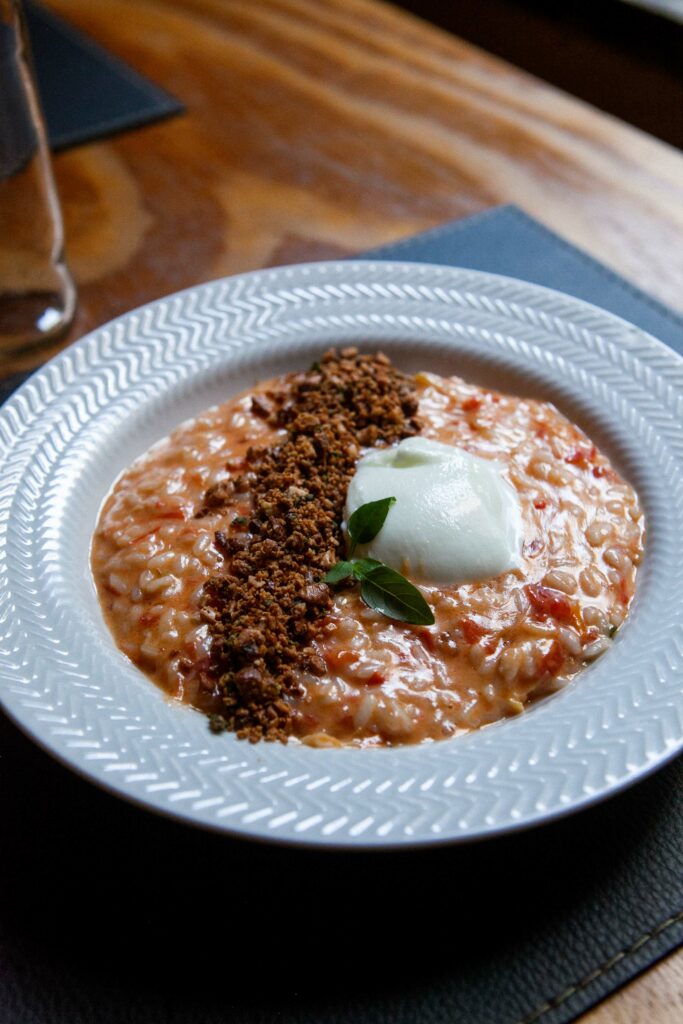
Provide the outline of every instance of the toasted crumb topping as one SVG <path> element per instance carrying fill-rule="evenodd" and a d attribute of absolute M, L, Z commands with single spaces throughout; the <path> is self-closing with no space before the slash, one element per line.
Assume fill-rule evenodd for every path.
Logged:
<path fill-rule="evenodd" d="M 362 355 L 354 348 L 328 352 L 308 372 L 288 375 L 279 389 L 252 399 L 252 411 L 270 424 L 287 430 L 287 440 L 275 446 L 248 449 L 246 470 L 237 477 L 220 482 L 206 491 L 198 516 L 224 514 L 227 527 L 215 531 L 215 544 L 226 557 L 225 570 L 205 583 L 200 608 L 212 638 L 212 665 L 205 678 L 206 687 L 219 687 L 223 710 L 210 719 L 213 731 L 234 730 L 240 738 L 287 741 L 294 723 L 289 697 L 298 693 L 297 676 L 302 670 L 322 676 L 327 668 L 312 645 L 331 603 L 331 593 L 321 577 L 343 555 L 344 543 L 341 527 L 347 490 L 361 447 L 392 444 L 418 432 L 416 392 L 411 379 L 393 367 L 384 354 Z M 250 504 L 250 515 L 231 516 L 236 496 Z"/>

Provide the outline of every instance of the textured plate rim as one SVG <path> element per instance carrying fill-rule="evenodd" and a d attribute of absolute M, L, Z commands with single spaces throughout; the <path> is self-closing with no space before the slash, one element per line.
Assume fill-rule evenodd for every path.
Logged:
<path fill-rule="evenodd" d="M 49 404 L 50 378 L 63 372 L 65 362 L 78 363 L 78 356 L 98 346 L 105 332 L 130 325 L 135 319 L 165 311 L 174 302 L 191 300 L 218 286 L 233 288 L 245 283 L 258 293 L 298 279 L 305 283 L 308 275 L 321 273 L 342 279 L 355 275 L 378 273 L 382 279 L 408 271 L 421 278 L 436 273 L 440 288 L 447 284 L 455 289 L 478 285 L 486 292 L 495 294 L 507 291 L 561 311 L 603 326 L 608 335 L 611 330 L 635 343 L 639 356 L 660 353 L 655 362 L 681 371 L 683 359 L 665 345 L 617 317 L 580 300 L 528 283 L 485 273 L 435 265 L 361 261 L 299 265 L 249 273 L 190 288 L 141 307 L 92 332 L 50 362 L 20 388 L 0 412 L 0 427 L 8 428 L 8 409 L 21 405 L 32 388 L 44 389 Z M 683 745 L 683 729 L 679 729 L 674 740 L 648 761 L 564 805 L 556 805 L 517 820 L 499 821 L 489 826 L 440 834 L 406 834 L 381 837 L 306 833 L 299 835 L 285 829 L 274 833 L 259 827 L 245 827 L 209 819 L 200 813 L 189 813 L 125 788 L 50 738 L 14 697 L 10 695 L 3 700 L 8 716 L 40 746 L 68 767 L 111 792 L 135 803 L 179 820 L 232 835 L 283 843 L 311 846 L 373 848 L 394 848 L 409 845 L 432 845 L 479 839 L 535 826 L 595 804 L 645 777 L 675 757 Z M 0 496 L 0 527 L 7 527 L 9 503 Z M 0 667 L 7 669 L 5 656 L 0 654 Z M 385 752 L 373 751 L 368 756 L 381 758 Z M 82 374 L 86 374 L 89 359 L 85 359 Z"/>

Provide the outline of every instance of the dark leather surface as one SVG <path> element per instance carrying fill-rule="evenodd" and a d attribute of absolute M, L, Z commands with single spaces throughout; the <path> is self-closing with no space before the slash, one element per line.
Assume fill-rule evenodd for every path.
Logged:
<path fill-rule="evenodd" d="M 67 771 L 30 743 L 7 719 L 0 718 L 0 1016 L 1 1024 L 220 1024 L 309 1024 L 563 1024 L 683 942 L 683 759 L 603 805 L 537 830 L 471 846 L 374 854 L 321 852 L 260 846 L 192 830 L 116 800 Z M 669 343 L 683 349 L 683 321 L 626 285 L 510 207 L 439 230 L 430 260 L 473 266 L 503 271 L 501 253 L 516 254 L 516 275 L 560 287 L 553 269 L 576 295 L 599 288 L 605 307 L 614 309 L 623 291 L 633 321 L 661 318 Z M 428 238 L 396 248 L 396 258 L 428 258 Z"/>
<path fill-rule="evenodd" d="M 52 149 L 61 149 L 135 127 L 181 111 L 183 106 L 174 98 L 52 12 L 33 3 L 27 3 L 26 15 L 40 96 Z"/>

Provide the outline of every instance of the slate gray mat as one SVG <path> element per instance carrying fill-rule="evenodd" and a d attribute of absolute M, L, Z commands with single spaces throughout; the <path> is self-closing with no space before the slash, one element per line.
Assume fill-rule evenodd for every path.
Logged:
<path fill-rule="evenodd" d="M 52 149 L 62 149 L 143 125 L 183 110 L 182 104 L 168 93 L 54 13 L 34 3 L 26 4 L 26 15 L 40 96 Z"/>

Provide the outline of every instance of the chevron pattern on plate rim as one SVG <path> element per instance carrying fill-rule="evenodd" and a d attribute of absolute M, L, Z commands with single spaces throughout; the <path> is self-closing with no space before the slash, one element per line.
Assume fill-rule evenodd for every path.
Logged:
<path fill-rule="evenodd" d="M 661 766 L 683 748 L 683 615 L 678 600 L 683 581 L 683 360 L 656 340 L 610 314 L 560 293 L 494 275 L 429 265 L 358 261 L 319 263 L 257 272 L 198 286 L 141 308 L 88 335 L 44 367 L 0 411 L 0 695 L 11 718 L 63 762 L 114 793 L 181 820 L 232 833 L 285 842 L 339 846 L 394 846 L 467 840 L 539 823 L 603 798 Z M 465 368 L 549 396 L 582 422 L 613 455 L 640 493 L 648 523 L 647 551 L 633 612 L 610 652 L 557 695 L 517 718 L 444 743 L 393 750 L 312 750 L 296 745 L 247 744 L 209 734 L 202 715 L 169 702 L 115 649 L 102 621 L 87 568 L 88 544 L 100 503 L 120 470 L 175 424 L 254 379 L 298 365 L 334 341 L 382 347 L 408 368 Z"/>

